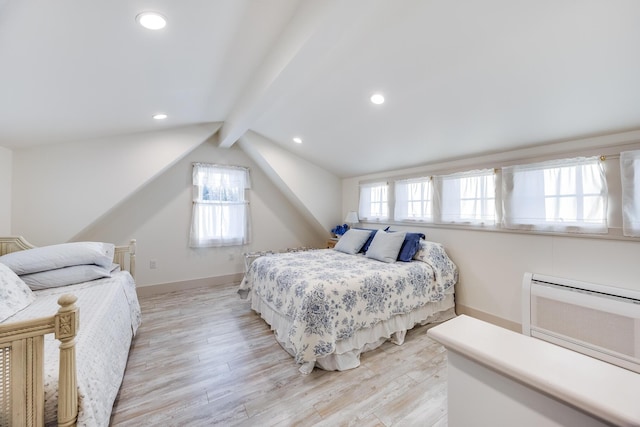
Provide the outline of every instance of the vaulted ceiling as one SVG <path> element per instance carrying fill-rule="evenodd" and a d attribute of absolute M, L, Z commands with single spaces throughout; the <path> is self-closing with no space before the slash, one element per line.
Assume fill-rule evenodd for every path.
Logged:
<path fill-rule="evenodd" d="M 224 122 L 218 138 L 222 146 L 230 146 L 250 130 L 339 176 L 347 177 L 594 135 L 640 128 L 640 2 L 636 0 L 455 0 L 146 0 L 83 1 L 79 0 L 0 0 L 0 146 L 15 149 L 53 143 L 80 141 L 206 122 Z M 157 11 L 169 21 L 163 30 L 151 31 L 140 27 L 134 18 L 142 11 Z M 383 93 L 387 102 L 376 106 L 368 100 L 374 92 Z M 162 123 L 150 117 L 160 111 L 169 115 Z M 301 145 L 291 141 L 295 136 L 304 139 Z"/>

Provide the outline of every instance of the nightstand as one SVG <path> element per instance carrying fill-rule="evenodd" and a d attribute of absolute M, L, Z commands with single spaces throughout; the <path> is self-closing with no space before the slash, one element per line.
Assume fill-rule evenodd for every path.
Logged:
<path fill-rule="evenodd" d="M 329 238 L 327 242 L 327 248 L 334 248 L 338 241 L 338 239 L 336 238 Z"/>

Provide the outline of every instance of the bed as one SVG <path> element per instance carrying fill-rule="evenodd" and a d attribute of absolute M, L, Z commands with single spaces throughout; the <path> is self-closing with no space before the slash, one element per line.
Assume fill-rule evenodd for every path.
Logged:
<path fill-rule="evenodd" d="M 302 373 L 307 374 L 317 367 L 327 370 L 347 370 L 359 366 L 361 353 L 374 349 L 388 339 L 401 346 L 407 331 L 416 325 L 447 320 L 455 316 L 454 289 L 458 276 L 458 271 L 441 244 L 420 239 L 417 244 L 417 248 L 408 261 L 397 261 L 393 251 L 386 263 L 369 255 L 374 247 L 371 236 L 368 241 L 369 245 L 363 252 L 357 244 L 345 251 L 339 249 L 344 235 L 334 249 L 323 249 L 298 252 L 270 254 L 256 258 L 249 267 L 238 290 L 241 297 L 250 298 L 251 308 L 269 324 L 281 346 L 294 357 Z"/>
<path fill-rule="evenodd" d="M 60 257 L 56 251 L 39 268 L 50 268 L 44 272 L 30 274 L 20 270 L 24 265 L 16 256 L 18 250 L 33 249 L 23 238 L 0 238 L 0 276 L 5 278 L 1 285 L 5 287 L 11 270 L 16 277 L 33 289 L 27 305 L 0 322 L 0 425 L 108 426 L 113 405 L 123 378 L 131 341 L 142 319 L 133 277 L 135 270 L 135 240 L 126 246 L 102 245 L 101 257 L 111 262 L 103 264 L 108 273 L 103 273 L 99 278 L 71 284 L 63 284 L 64 280 L 75 281 L 94 277 L 90 271 L 100 267 L 79 253 L 76 262 L 83 268 L 59 268 Z M 68 279 L 70 274 L 78 276 L 73 280 Z"/>

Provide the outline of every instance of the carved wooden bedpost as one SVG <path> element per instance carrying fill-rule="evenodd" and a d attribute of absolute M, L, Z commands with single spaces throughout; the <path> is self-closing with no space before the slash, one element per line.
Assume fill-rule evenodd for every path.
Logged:
<path fill-rule="evenodd" d="M 59 373 L 58 404 L 58 426 L 62 427 L 75 426 L 77 421 L 78 407 L 75 339 L 79 326 L 79 310 L 75 304 L 78 298 L 72 295 L 65 294 L 58 299 L 58 303 L 61 307 L 55 317 L 55 337 L 61 342 L 60 346 Z"/>

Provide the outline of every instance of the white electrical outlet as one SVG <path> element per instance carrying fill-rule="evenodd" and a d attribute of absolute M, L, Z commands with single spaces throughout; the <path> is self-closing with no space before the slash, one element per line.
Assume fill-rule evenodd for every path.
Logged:
<path fill-rule="evenodd" d="M 149 265 L 150 269 L 156 269 L 157 267 L 157 261 L 155 260 L 150 260 L 150 261 Z"/>

